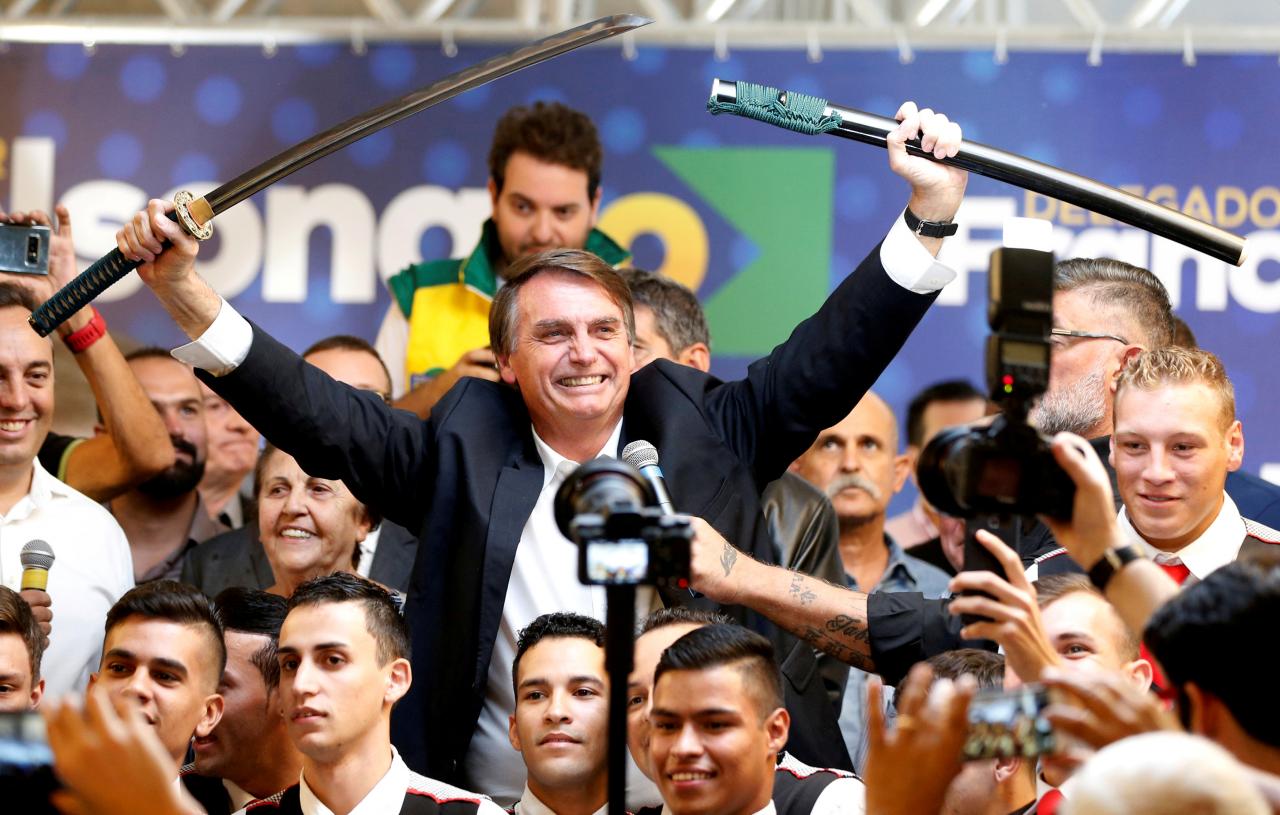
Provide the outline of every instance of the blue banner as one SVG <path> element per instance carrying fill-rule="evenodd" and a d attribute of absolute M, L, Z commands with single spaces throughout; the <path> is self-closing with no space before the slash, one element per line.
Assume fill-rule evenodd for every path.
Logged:
<path fill-rule="evenodd" d="M 324 159 L 220 216 L 201 254 L 201 270 L 237 308 L 296 348 L 338 331 L 373 338 L 389 300 L 381 281 L 410 262 L 469 252 L 488 213 L 486 152 L 495 119 L 509 106 L 540 100 L 562 100 L 594 117 L 606 150 L 602 227 L 633 249 L 638 266 L 663 271 L 697 288 L 711 318 L 717 374 L 734 376 L 781 339 L 880 238 L 905 203 L 905 186 L 887 170 L 883 151 L 829 138 L 810 138 L 736 117 L 711 117 L 704 112 L 712 78 L 744 79 L 825 97 L 840 104 L 890 116 L 904 98 L 941 110 L 964 125 L 966 136 L 1126 188 L 1250 238 L 1250 259 L 1239 269 L 1087 212 L 977 177 L 943 258 L 960 272 L 876 388 L 901 415 L 910 394 L 943 377 L 981 378 L 987 262 L 1005 216 L 1030 215 L 1053 220 L 1059 257 L 1109 255 L 1152 269 L 1168 286 L 1177 310 L 1207 348 L 1223 356 L 1235 385 L 1247 440 L 1246 469 L 1280 478 L 1280 429 L 1266 405 L 1280 402 L 1280 386 L 1268 378 L 1280 340 L 1280 181 L 1264 135 L 1280 129 L 1280 89 L 1273 57 L 1201 57 L 1193 68 L 1171 55 L 1109 55 L 1095 68 L 1080 54 L 1014 54 L 1001 66 L 986 52 L 923 53 L 904 66 L 894 52 L 829 52 L 815 65 L 800 51 L 737 51 L 721 62 L 705 50 L 645 48 L 642 34 L 635 60 L 610 47 L 586 49 L 458 97 Z M 449 59 L 434 45 L 381 45 L 359 56 L 339 45 L 283 48 L 272 56 L 251 48 L 189 48 L 180 57 L 163 48 L 11 45 L 0 61 L 7 82 L 0 134 L 0 201 L 6 209 L 47 208 L 61 200 L 74 212 L 77 251 L 85 264 L 113 247 L 113 232 L 148 199 L 188 187 L 197 195 L 321 129 L 501 50 L 470 45 Z M 133 275 L 103 298 L 110 325 L 148 343 L 177 344 L 177 330 Z"/>

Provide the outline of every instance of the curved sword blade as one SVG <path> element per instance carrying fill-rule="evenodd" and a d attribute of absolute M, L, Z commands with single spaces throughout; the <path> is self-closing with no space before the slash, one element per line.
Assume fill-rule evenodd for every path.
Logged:
<path fill-rule="evenodd" d="M 471 66 L 339 124 L 288 149 L 236 177 L 204 196 L 212 215 L 216 215 L 310 163 L 405 118 L 466 91 L 585 45 L 636 29 L 654 21 L 638 15 L 625 14 L 605 17 L 553 35 Z"/>

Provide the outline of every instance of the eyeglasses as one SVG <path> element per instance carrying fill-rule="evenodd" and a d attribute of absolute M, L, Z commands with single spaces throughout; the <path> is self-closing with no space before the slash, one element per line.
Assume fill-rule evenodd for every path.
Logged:
<path fill-rule="evenodd" d="M 1088 339 L 1109 339 L 1121 342 L 1123 344 L 1128 345 L 1129 341 L 1118 335 L 1080 331 L 1070 329 L 1052 328 L 1050 333 L 1054 336 L 1068 337 Z"/>

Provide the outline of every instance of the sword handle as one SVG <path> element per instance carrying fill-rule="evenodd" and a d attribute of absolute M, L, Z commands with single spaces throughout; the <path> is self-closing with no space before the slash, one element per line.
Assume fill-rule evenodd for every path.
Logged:
<path fill-rule="evenodd" d="M 88 304 L 101 293 L 139 266 L 140 262 L 126 259 L 117 248 L 98 260 L 56 293 L 32 313 L 29 322 L 38 335 L 47 336 L 73 314 Z"/>

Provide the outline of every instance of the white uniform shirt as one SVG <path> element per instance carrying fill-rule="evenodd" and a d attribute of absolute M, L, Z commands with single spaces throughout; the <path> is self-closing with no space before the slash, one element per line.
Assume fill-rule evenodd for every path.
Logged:
<path fill-rule="evenodd" d="M 0 583 L 16 591 L 20 589 L 22 573 L 20 553 L 23 546 L 35 538 L 49 543 L 56 558 L 49 573 L 47 590 L 52 600 L 53 620 L 49 646 L 42 659 L 41 672 L 46 681 L 46 694 L 52 697 L 85 690 L 90 674 L 99 668 L 107 613 L 117 600 L 134 585 L 131 552 L 121 527 L 106 509 L 48 473 L 36 459 L 30 490 L 0 520 Z"/>
<path fill-rule="evenodd" d="M 1181 564 L 1186 566 L 1190 572 L 1186 585 L 1203 580 L 1208 574 L 1236 560 L 1246 535 L 1245 524 L 1233 500 L 1225 492 L 1223 504 L 1215 519 L 1202 535 L 1176 552 L 1170 553 L 1158 549 L 1145 541 L 1133 526 L 1122 507 L 1118 518 L 1120 529 L 1126 539 L 1141 546 L 1148 557 L 1159 563 L 1172 565 Z"/>

